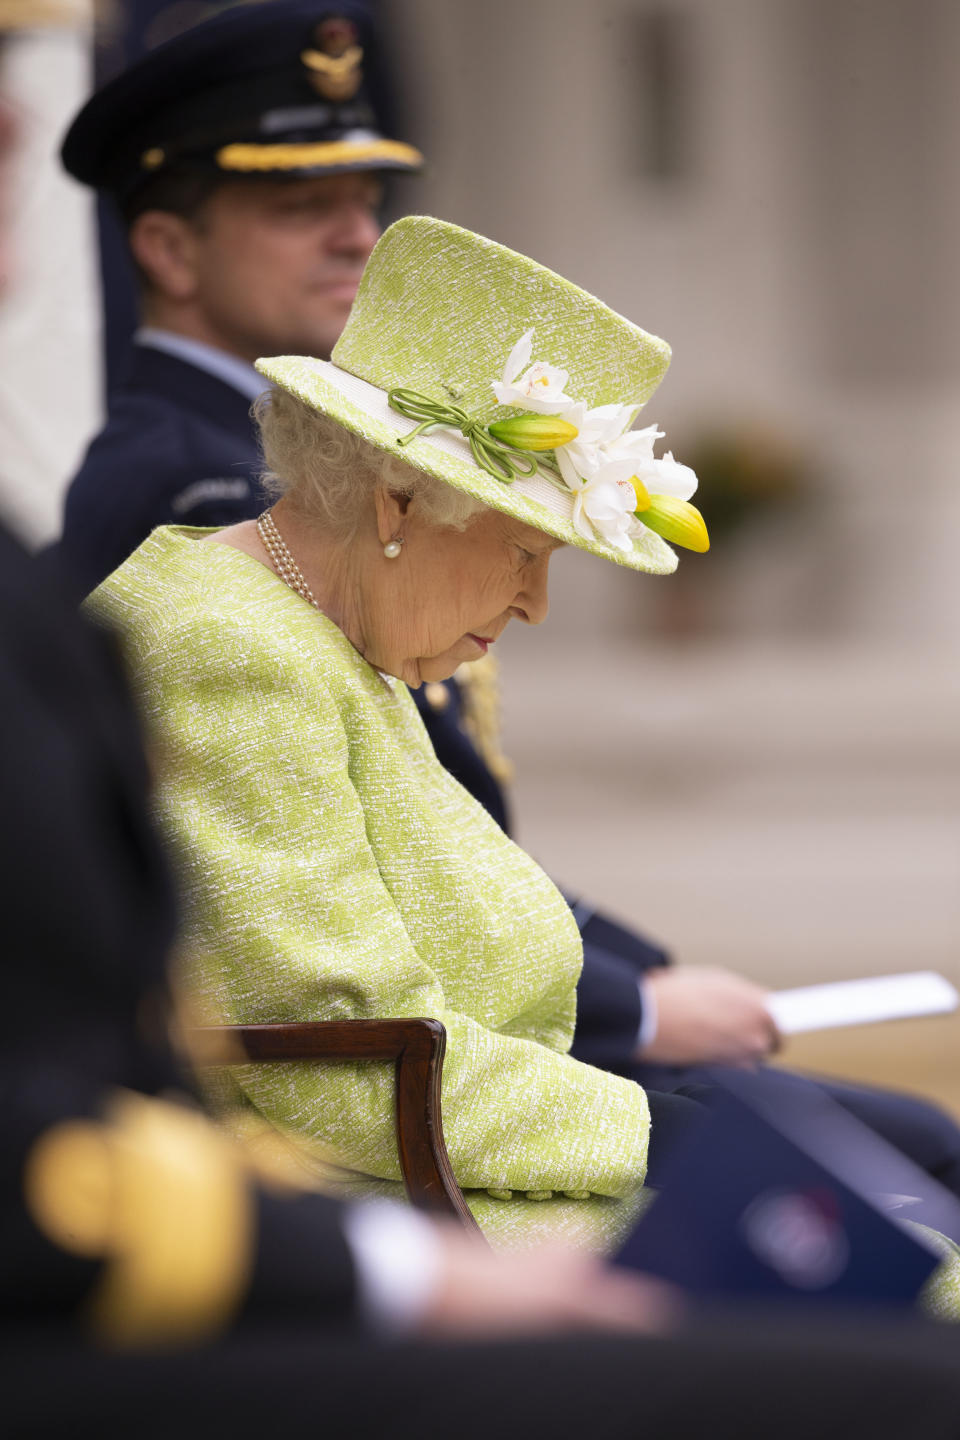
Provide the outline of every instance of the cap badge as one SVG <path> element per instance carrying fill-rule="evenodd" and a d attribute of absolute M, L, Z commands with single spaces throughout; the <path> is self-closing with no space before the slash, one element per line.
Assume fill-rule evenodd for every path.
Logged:
<path fill-rule="evenodd" d="M 335 102 L 342 102 L 353 98 L 362 83 L 362 70 L 363 48 L 357 43 L 359 38 L 356 26 L 346 18 L 330 17 L 316 26 L 313 36 L 315 48 L 306 49 L 301 54 L 302 62 L 309 72 L 309 81 L 316 92 L 326 99 Z"/>

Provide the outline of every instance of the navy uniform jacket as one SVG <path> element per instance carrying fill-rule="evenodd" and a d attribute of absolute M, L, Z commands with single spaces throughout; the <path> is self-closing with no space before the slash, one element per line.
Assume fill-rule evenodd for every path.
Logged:
<path fill-rule="evenodd" d="M 106 426 L 94 439 L 67 495 L 60 557 L 69 576 L 85 595 L 125 560 L 158 524 L 224 525 L 257 516 L 264 507 L 257 480 L 262 464 L 249 411 L 251 401 L 231 385 L 186 361 L 150 347 L 134 345 L 128 379 L 110 395 Z"/>

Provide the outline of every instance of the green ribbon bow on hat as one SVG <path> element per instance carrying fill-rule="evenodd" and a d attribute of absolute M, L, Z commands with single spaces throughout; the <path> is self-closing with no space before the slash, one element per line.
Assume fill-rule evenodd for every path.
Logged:
<path fill-rule="evenodd" d="M 483 422 L 471 418 L 462 409 L 433 401 L 418 392 L 397 388 L 389 391 L 387 398 L 391 408 L 408 418 L 421 422 L 408 435 L 397 438 L 396 444 L 403 446 L 435 428 L 448 428 L 460 431 L 468 441 L 475 463 L 500 482 L 509 483 L 519 477 L 529 478 L 538 472 L 539 462 L 534 454 L 497 441 Z"/>

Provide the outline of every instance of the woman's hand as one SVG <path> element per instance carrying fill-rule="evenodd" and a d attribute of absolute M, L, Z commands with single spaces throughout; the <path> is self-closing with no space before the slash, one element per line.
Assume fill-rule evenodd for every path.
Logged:
<path fill-rule="evenodd" d="M 489 1249 L 481 1240 L 450 1225 L 440 1223 L 440 1262 L 436 1286 L 418 1325 L 419 1332 L 443 1338 L 553 1333 L 570 1330 L 601 1330 L 656 1334 L 669 1328 L 678 1319 L 682 1304 L 678 1293 L 660 1281 L 609 1266 L 596 1257 L 558 1245 L 541 1246 L 522 1252 L 498 1253 Z"/>
<path fill-rule="evenodd" d="M 672 1065 L 711 1064 L 753 1065 L 780 1047 L 780 1035 L 766 1005 L 767 991 L 754 983 L 721 968 L 682 966 L 651 970 L 643 979 L 652 994 L 657 1008 L 657 1029 L 654 1038 L 637 1057 L 644 1061 Z"/>

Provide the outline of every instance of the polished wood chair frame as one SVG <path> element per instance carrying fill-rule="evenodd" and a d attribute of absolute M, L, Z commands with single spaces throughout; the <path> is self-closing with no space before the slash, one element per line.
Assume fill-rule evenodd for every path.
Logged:
<path fill-rule="evenodd" d="M 479 1230 L 457 1183 L 443 1140 L 441 1113 L 441 1079 L 446 1040 L 445 1028 L 438 1020 L 416 1018 L 213 1026 L 194 1031 L 194 1059 L 205 1065 L 296 1062 L 354 1063 L 358 1061 L 395 1061 L 395 1124 L 400 1167 L 408 1198 L 415 1207 L 458 1220 L 466 1229 Z"/>

